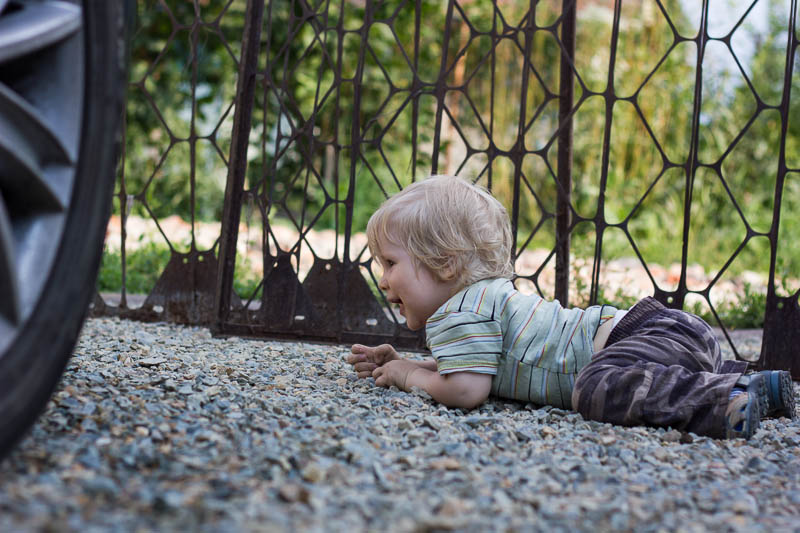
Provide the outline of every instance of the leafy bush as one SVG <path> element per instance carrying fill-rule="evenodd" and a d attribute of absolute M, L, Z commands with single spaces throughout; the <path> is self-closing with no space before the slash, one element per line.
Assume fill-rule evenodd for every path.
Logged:
<path fill-rule="evenodd" d="M 731 329 L 752 329 L 763 328 L 766 305 L 766 292 L 754 290 L 748 282 L 743 285 L 743 292 L 734 300 L 728 300 L 721 303 L 716 309 L 717 314 L 725 327 Z M 713 326 L 719 325 L 708 307 L 696 301 L 690 308 L 689 311 L 699 316 Z"/>
<path fill-rule="evenodd" d="M 128 293 L 137 294 L 149 294 L 169 261 L 170 251 L 166 245 L 149 242 L 134 249 L 127 250 L 126 257 L 126 289 Z M 120 251 L 106 249 L 102 259 L 97 285 L 98 290 L 102 292 L 120 292 L 122 287 L 122 257 Z"/>
<path fill-rule="evenodd" d="M 152 290 L 170 259 L 171 253 L 168 245 L 152 242 L 147 242 L 126 252 L 126 291 L 131 294 L 149 294 Z M 251 260 L 238 254 L 234 274 L 234 290 L 241 297 L 246 299 L 252 296 L 257 300 L 261 294 L 260 282 L 262 277 L 256 270 Z M 122 288 L 122 259 L 120 251 L 106 249 L 103 256 L 97 282 L 97 289 L 101 292 L 120 292 Z"/>

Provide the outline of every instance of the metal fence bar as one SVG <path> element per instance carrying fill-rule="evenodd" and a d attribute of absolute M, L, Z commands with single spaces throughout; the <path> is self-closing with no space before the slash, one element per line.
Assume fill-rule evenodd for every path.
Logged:
<path fill-rule="evenodd" d="M 566 304 L 586 277 L 576 269 L 576 256 L 592 258 L 587 304 L 606 298 L 604 276 L 621 234 L 651 283 L 653 295 L 670 307 L 686 307 L 692 298 L 703 300 L 719 323 L 719 302 L 714 301 L 736 262 L 761 240 L 770 244 L 764 332 L 760 364 L 800 371 L 793 349 L 799 343 L 800 289 L 783 296 L 776 291 L 780 244 L 784 241 L 790 187 L 800 171 L 790 163 L 792 88 L 798 54 L 796 19 L 799 0 L 791 0 L 780 103 L 765 102 L 743 68 L 733 38 L 763 0 L 754 1 L 726 36 L 709 33 L 715 20 L 709 0 L 692 7 L 670 0 L 657 0 L 632 18 L 637 2 L 617 0 L 597 4 L 610 13 L 606 46 L 592 46 L 608 67 L 602 87 L 589 80 L 578 21 L 587 10 L 574 0 L 562 0 L 559 6 L 533 0 L 523 6 L 505 2 L 354 2 L 229 0 L 223 5 L 194 0 L 186 5 L 159 0 L 138 6 L 163 40 L 161 48 L 143 42 L 131 93 L 138 106 L 128 120 L 129 128 L 148 126 L 137 134 L 156 154 L 144 168 L 124 167 L 117 197 L 122 284 L 118 305 L 96 297 L 94 312 L 141 319 L 211 324 L 217 332 L 336 342 L 393 342 L 401 347 L 422 349 L 423 336 L 409 331 L 376 287 L 378 275 L 361 236 L 365 198 L 375 204 L 425 173 L 457 170 L 487 186 L 507 204 L 514 226 L 518 281 Z M 737 195 L 743 194 L 724 166 L 768 111 L 780 117 L 779 151 L 769 230 L 754 229 Z M 708 49 L 721 44 L 728 48 L 755 100 L 754 112 L 741 117 L 744 127 L 728 137 L 717 161 L 703 151 L 712 96 L 706 95 Z M 708 194 L 709 178 L 720 188 L 723 203 L 744 221 L 743 239 L 704 286 L 690 280 L 700 193 Z M 674 253 L 679 265 L 674 281 L 661 281 L 639 240 L 635 224 L 675 181 L 679 170 L 682 209 Z M 659 73 L 688 58 L 686 45 L 694 46 L 694 73 L 676 82 L 686 85 L 688 136 L 668 146 L 642 91 L 671 96 Z M 149 219 L 170 250 L 161 276 L 146 298 L 127 288 L 133 273 L 130 222 L 134 214 Z M 631 200 L 628 214 L 612 213 L 621 196 L 619 113 L 628 108 L 641 128 L 624 134 L 653 151 L 653 174 Z M 208 179 L 206 146 L 215 151 L 227 174 L 218 240 L 201 245 L 197 227 L 209 214 L 198 211 Z M 650 15 L 666 44 L 634 94 L 622 90 L 637 43 L 624 40 Z M 186 173 L 188 231 L 183 244 L 166 227 L 164 202 L 155 195 L 167 172 Z M 234 288 L 246 262 L 237 257 L 243 211 L 246 224 L 259 227 L 262 279 L 248 290 Z M 235 61 L 239 79 L 229 108 L 219 110 L 216 126 L 208 127 L 209 97 L 230 90 L 199 58 L 213 48 L 217 60 Z M 599 133 L 588 147 L 572 123 L 601 115 Z M 170 90 L 186 96 L 178 117 L 159 77 L 171 77 Z M 310 236 L 323 228 L 333 228 L 331 250 L 323 250 Z M 546 241 L 550 253 L 531 266 L 524 258 Z M 433 11 L 443 26 L 431 34 L 423 18 Z M 227 29 L 228 19 L 242 20 L 242 31 L 235 36 Z M 283 223 L 297 233 L 294 242 L 281 241 Z M 718 323 L 736 355 L 740 356 L 725 324 Z M 585 165 L 587 148 L 598 156 L 594 167 Z M 592 245 L 593 252 L 575 253 L 576 242 Z M 701 16 L 683 21 L 684 12 Z"/>
<path fill-rule="evenodd" d="M 439 157 L 441 142 L 442 123 L 445 105 L 444 104 L 446 93 L 446 81 L 448 53 L 451 35 L 451 30 L 456 4 L 455 0 L 449 0 L 447 7 L 447 13 L 445 19 L 445 24 L 443 42 L 443 50 L 440 67 L 435 89 L 435 94 L 437 102 L 434 128 L 433 153 L 431 173 L 435 175 L 439 173 Z"/>
<path fill-rule="evenodd" d="M 560 62 L 559 107 L 559 116 L 560 132 L 558 138 L 558 189 L 556 213 L 555 243 L 556 255 L 555 297 L 565 306 L 569 305 L 570 243 L 572 172 L 573 148 L 572 143 L 573 135 L 574 84 L 576 5 L 576 0 L 562 0 L 562 17 L 561 36 L 562 44 Z"/>
<path fill-rule="evenodd" d="M 692 118 L 692 128 L 689 157 L 687 161 L 686 172 L 685 198 L 684 205 L 691 205 L 693 197 L 695 178 L 699 163 L 698 158 L 699 130 L 702 99 L 702 89 L 703 71 L 702 60 L 704 56 L 708 35 L 708 11 L 709 5 L 708 0 L 702 0 L 700 28 L 696 38 L 697 52 Z M 686 281 L 686 272 L 688 261 L 689 236 L 691 217 L 691 210 L 685 208 L 683 222 L 683 241 L 681 253 L 681 274 L 677 289 L 671 294 L 657 294 L 656 297 L 666 305 L 682 309 L 687 290 Z"/>
<path fill-rule="evenodd" d="M 775 290 L 776 282 L 775 277 L 781 209 L 783 201 L 783 193 L 788 170 L 786 159 L 786 145 L 794 65 L 798 53 L 797 22 L 798 0 L 792 0 L 782 94 L 780 106 L 781 116 L 781 139 L 772 223 L 770 230 L 770 266 L 763 339 L 759 365 L 764 368 L 778 368 L 789 369 L 795 379 L 800 379 L 800 357 L 797 350 L 800 345 L 800 308 L 798 304 L 799 290 L 789 297 L 778 297 Z M 800 169 L 794 169 L 797 173 Z"/>
<path fill-rule="evenodd" d="M 252 122 L 253 102 L 256 84 L 256 75 L 264 6 L 263 0 L 247 0 L 245 27 L 243 31 L 241 58 L 239 66 L 233 129 L 222 219 L 219 252 L 219 269 L 215 293 L 215 314 L 214 329 L 219 331 L 222 324 L 228 320 L 232 304 L 233 283 L 240 216 L 242 210 L 247 164 L 247 153 Z"/>

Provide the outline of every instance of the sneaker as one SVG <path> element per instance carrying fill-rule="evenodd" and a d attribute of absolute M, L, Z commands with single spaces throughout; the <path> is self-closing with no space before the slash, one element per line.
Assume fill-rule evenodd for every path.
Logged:
<path fill-rule="evenodd" d="M 761 419 L 768 417 L 769 393 L 766 377 L 762 373 L 756 372 L 745 375 L 742 375 L 737 381 L 734 386 L 734 391 L 740 390 L 758 398 L 759 404 L 759 415 Z"/>
<path fill-rule="evenodd" d="M 750 392 L 742 392 L 731 399 L 726 410 L 725 419 L 725 435 L 727 439 L 736 438 L 740 438 L 749 439 L 758 429 L 760 425 L 760 413 L 761 409 L 758 395 Z"/>
<path fill-rule="evenodd" d="M 767 388 L 766 416 L 776 418 L 785 417 L 793 420 L 797 418 L 794 393 L 792 379 L 790 373 L 786 371 L 762 371 L 758 373 L 762 376 Z"/>

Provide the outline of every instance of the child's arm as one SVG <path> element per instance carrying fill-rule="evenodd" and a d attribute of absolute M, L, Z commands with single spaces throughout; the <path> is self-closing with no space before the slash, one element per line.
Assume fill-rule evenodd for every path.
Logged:
<path fill-rule="evenodd" d="M 367 378 L 372 376 L 375 369 L 391 361 L 401 359 L 422 368 L 430 370 L 436 370 L 436 362 L 432 359 L 427 359 L 422 361 L 402 359 L 397 353 L 391 345 L 385 344 L 374 347 L 370 347 L 358 344 L 354 344 L 351 349 L 351 354 L 347 356 L 346 361 L 353 366 L 359 378 Z"/>
<path fill-rule="evenodd" d="M 488 397 L 491 387 L 492 379 L 491 375 L 465 371 L 442 375 L 437 372 L 434 360 L 432 369 L 423 367 L 405 359 L 398 359 L 389 362 L 375 369 L 372 374 L 376 381 L 376 385 L 386 387 L 394 385 L 402 390 L 409 391 L 411 387 L 416 386 L 421 388 L 430 394 L 433 399 L 449 407 L 474 408 L 484 402 Z"/>

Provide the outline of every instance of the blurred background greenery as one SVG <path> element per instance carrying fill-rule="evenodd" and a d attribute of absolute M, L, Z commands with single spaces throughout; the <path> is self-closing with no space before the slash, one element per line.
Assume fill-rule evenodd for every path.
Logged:
<path fill-rule="evenodd" d="M 536 32 L 518 31 L 531 7 L 525 2 L 458 1 L 450 20 L 448 49 L 443 49 L 448 3 L 426 0 L 418 13 L 413 2 L 374 2 L 366 47 L 362 46 L 366 7 L 364 0 L 335 2 L 267 2 L 262 40 L 261 67 L 248 154 L 248 195 L 242 222 L 288 225 L 301 232 L 311 228 L 345 230 L 344 199 L 353 198 L 352 230 L 363 231 L 369 216 L 387 195 L 430 173 L 436 160 L 438 173 L 459 173 L 485 183 L 511 211 L 516 172 L 521 180 L 517 245 L 551 250 L 554 246 L 559 76 L 560 2 L 533 2 Z M 602 232 L 602 261 L 640 255 L 648 265 L 680 263 L 685 231 L 689 263 L 728 277 L 769 270 L 770 242 L 763 234 L 772 228 L 782 126 L 786 126 L 785 154 L 788 168 L 800 169 L 800 120 L 783 125 L 777 108 L 783 95 L 791 1 L 762 0 L 748 13 L 749 2 L 711 1 L 709 40 L 698 76 L 697 36 L 703 4 L 673 0 L 633 0 L 622 3 L 613 77 L 609 77 L 614 2 L 581 0 L 577 5 L 577 32 L 572 203 L 575 225 L 572 235 L 572 255 L 592 258 L 598 241 L 597 220 L 611 225 Z M 158 219 L 176 214 L 191 224 L 221 220 L 241 38 L 245 14 L 245 0 L 140 1 L 129 92 L 124 170 L 114 211 Z M 800 172 L 789 172 L 784 183 L 777 275 L 781 291 L 792 293 L 800 267 L 800 249 L 792 243 L 800 233 Z M 800 60 L 795 50 L 789 116 L 800 116 Z M 438 83 L 446 82 L 438 153 L 434 153 Z M 697 118 L 696 172 L 687 174 L 691 161 L 696 88 L 703 97 Z M 184 252 L 195 243 L 193 230 L 160 243 Z M 358 114 L 354 107 L 360 53 L 363 57 Z M 363 140 L 357 145 L 350 139 L 354 115 Z M 524 140 L 524 154 L 515 165 L 510 154 Z M 690 217 L 684 214 L 687 197 L 692 199 Z M 445 55 L 447 76 L 438 78 Z M 528 79 L 528 94 L 522 95 L 523 77 Z"/>

